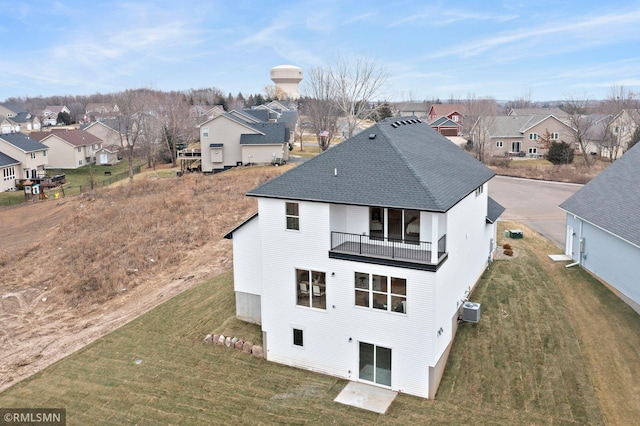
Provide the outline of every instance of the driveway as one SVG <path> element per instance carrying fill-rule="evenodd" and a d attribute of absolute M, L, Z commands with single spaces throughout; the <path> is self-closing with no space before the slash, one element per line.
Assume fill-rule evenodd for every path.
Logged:
<path fill-rule="evenodd" d="M 500 219 L 520 222 L 528 226 L 550 240 L 561 249 L 565 246 L 566 213 L 557 206 L 563 202 L 580 189 L 584 185 L 552 182 L 497 176 L 489 182 L 489 195 L 506 209 Z"/>

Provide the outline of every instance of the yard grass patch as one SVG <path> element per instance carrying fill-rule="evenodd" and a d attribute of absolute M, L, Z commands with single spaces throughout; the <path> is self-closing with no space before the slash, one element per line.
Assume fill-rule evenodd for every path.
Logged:
<path fill-rule="evenodd" d="M 347 381 L 261 360 L 236 350 L 203 342 L 205 335 L 214 332 L 260 342 L 260 327 L 235 320 L 232 272 L 226 272 L 178 296 L 127 325 L 0 394 L 0 407 L 66 407 L 69 424 L 343 424 L 541 424 L 633 424 L 640 413 L 636 383 L 640 383 L 638 356 L 640 320 L 632 310 L 580 268 L 564 269 L 564 262 L 553 262 L 546 256 L 559 250 L 522 224 L 500 223 L 499 232 L 516 227 L 524 230 L 524 240 L 506 240 L 520 253 L 518 257 L 494 262 L 482 277 L 470 300 L 483 304 L 480 323 L 461 323 L 435 401 L 399 394 L 386 414 L 381 415 L 333 402 Z"/>

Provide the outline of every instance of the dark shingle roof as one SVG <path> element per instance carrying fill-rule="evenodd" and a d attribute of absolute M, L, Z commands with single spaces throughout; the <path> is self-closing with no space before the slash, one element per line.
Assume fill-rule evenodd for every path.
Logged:
<path fill-rule="evenodd" d="M 13 145 L 24 152 L 28 152 L 44 150 L 50 149 L 45 145 L 38 141 L 31 138 L 25 134 L 21 133 L 11 133 L 9 134 L 4 134 L 0 135 L 0 138 Z"/>
<path fill-rule="evenodd" d="M 240 140 L 240 145 L 261 144 L 281 144 L 285 142 L 286 130 L 284 123 L 256 123 L 249 126 L 264 134 L 242 134 Z"/>
<path fill-rule="evenodd" d="M 46 145 L 48 143 L 45 139 L 51 136 L 55 136 L 63 140 L 76 147 L 86 146 L 102 142 L 103 140 L 86 131 L 77 129 L 69 130 L 51 132 L 32 132 L 31 134 L 32 138 L 41 141 Z"/>
<path fill-rule="evenodd" d="M 20 161 L 16 160 L 13 158 L 1 152 L 0 153 L 0 167 L 10 166 L 11 165 L 20 164 Z"/>
<path fill-rule="evenodd" d="M 254 196 L 372 206 L 411 208 L 422 210 L 445 212 L 496 174 L 424 123 L 409 117 L 401 117 L 406 124 L 395 124 L 398 118 L 386 119 L 332 148 L 320 155 L 250 191 L 248 195 Z"/>
<path fill-rule="evenodd" d="M 487 222 L 493 224 L 500 216 L 504 212 L 505 208 L 490 197 L 488 197 Z"/>
<path fill-rule="evenodd" d="M 626 153 L 603 171 L 582 188 L 560 205 L 562 209 L 639 247 L 640 247 L 640 186 L 637 179 L 640 168 L 640 144 L 636 144 Z"/>

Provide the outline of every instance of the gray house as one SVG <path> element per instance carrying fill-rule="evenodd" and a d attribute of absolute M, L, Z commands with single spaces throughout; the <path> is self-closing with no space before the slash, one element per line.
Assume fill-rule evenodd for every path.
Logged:
<path fill-rule="evenodd" d="M 565 253 L 570 256 L 583 267 L 606 282 L 611 289 L 635 310 L 640 314 L 640 235 L 640 186 L 637 179 L 640 168 L 640 144 L 637 144 L 576 193 L 559 206 L 567 212 L 567 225 Z"/>

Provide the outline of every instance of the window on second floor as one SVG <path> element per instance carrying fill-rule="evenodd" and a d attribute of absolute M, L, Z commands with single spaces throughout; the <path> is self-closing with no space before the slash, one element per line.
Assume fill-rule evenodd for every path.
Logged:
<path fill-rule="evenodd" d="M 299 230 L 299 203 L 287 202 L 286 205 L 286 229 L 293 230 Z"/>
<path fill-rule="evenodd" d="M 484 186 L 482 185 L 477 188 L 476 187 L 475 193 L 476 197 L 483 193 Z"/>
<path fill-rule="evenodd" d="M 457 122 L 459 121 L 459 116 L 457 115 L 453 115 L 452 117 L 452 121 Z"/>
<path fill-rule="evenodd" d="M 553 140 L 558 140 L 559 138 L 559 133 L 557 132 L 552 132 L 550 135 L 550 139 Z"/>
<path fill-rule="evenodd" d="M 34 152 L 32 152 L 30 153 L 31 159 L 35 159 L 36 157 L 36 153 Z"/>
<path fill-rule="evenodd" d="M 326 274 L 323 272 L 314 271 L 310 270 L 296 269 L 296 292 L 297 298 L 296 305 L 321 309 L 326 309 Z"/>
<path fill-rule="evenodd" d="M 496 147 L 498 148 L 502 148 L 503 146 L 503 141 L 497 141 L 496 143 Z"/>
<path fill-rule="evenodd" d="M 203 128 L 202 131 L 202 136 L 204 137 L 208 137 L 209 135 L 209 128 Z"/>
<path fill-rule="evenodd" d="M 530 133 L 529 135 L 529 139 L 532 140 L 537 140 L 537 135 L 538 137 L 537 133 Z"/>
<path fill-rule="evenodd" d="M 406 314 L 406 308 L 407 290 L 406 279 L 358 272 L 356 272 L 354 285 L 355 291 L 355 305 L 368 308 L 396 312 Z"/>
<path fill-rule="evenodd" d="M 78 147 L 77 149 L 77 153 L 78 151 L 80 153 L 81 151 L 81 147 Z"/>

